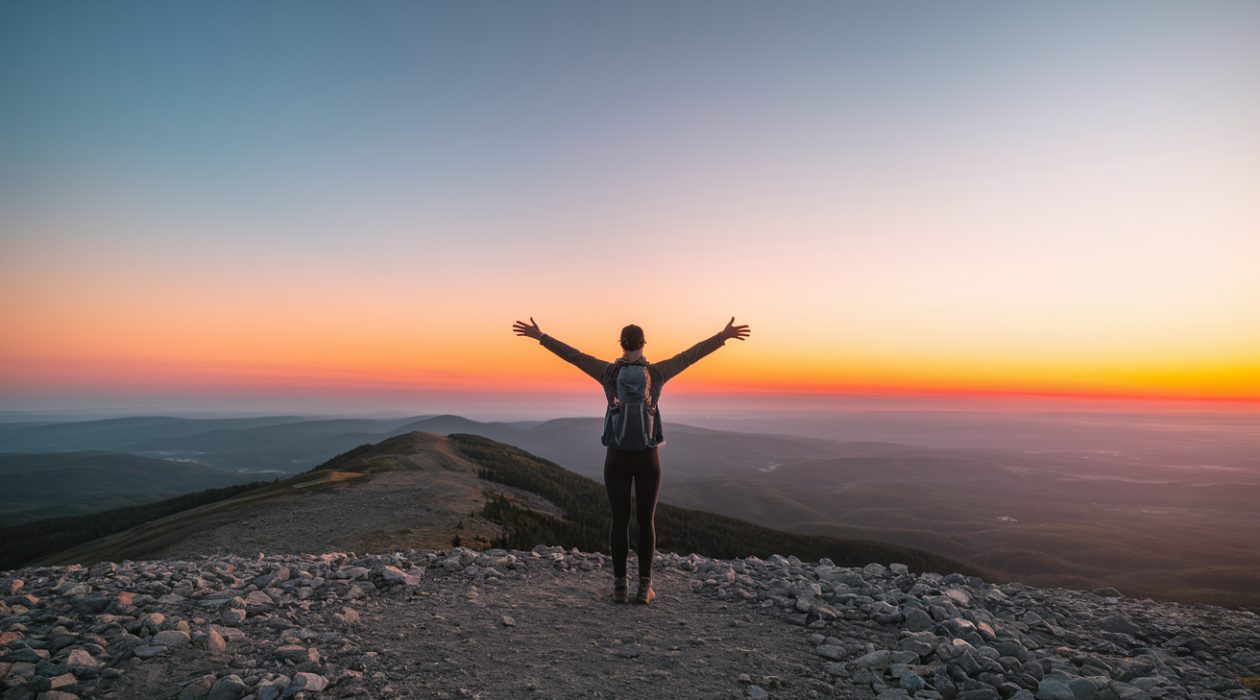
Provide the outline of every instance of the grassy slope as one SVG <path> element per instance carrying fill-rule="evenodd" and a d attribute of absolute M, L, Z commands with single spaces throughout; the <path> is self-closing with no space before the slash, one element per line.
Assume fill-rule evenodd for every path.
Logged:
<path fill-rule="evenodd" d="M 363 474 L 338 472 L 331 470 L 317 470 L 264 485 L 233 497 L 185 510 L 89 541 L 69 549 L 45 551 L 24 565 L 53 565 L 74 562 L 116 561 L 143 559 L 167 546 L 181 541 L 197 528 L 200 520 L 207 516 L 232 510 L 301 489 L 307 491 L 328 487 L 338 483 L 357 478 L 363 478 Z"/>
<path fill-rule="evenodd" d="M 530 546 L 539 539 L 555 544 L 589 550 L 606 549 L 610 517 L 603 485 L 517 448 L 472 435 L 458 434 L 449 436 L 468 457 L 482 466 L 481 478 L 529 490 L 558 505 L 566 514 L 564 521 L 519 509 L 502 502 L 491 504 L 486 515 L 509 526 L 509 535 L 501 544 L 516 547 Z M 842 566 L 863 566 L 870 563 L 904 563 L 915 571 L 957 572 L 982 576 L 980 569 L 920 550 L 876 542 L 788 532 L 768 528 L 728 516 L 677 507 L 662 503 L 656 511 L 657 549 L 728 559 L 753 555 L 764 558 L 773 554 L 794 555 L 804 560 L 817 560 L 825 557 Z"/>
<path fill-rule="evenodd" d="M 77 516 L 66 516 L 0 528 L 0 570 L 15 568 L 50 553 L 68 549 L 155 520 L 201 506 L 221 501 L 260 488 L 261 482 L 246 484 L 185 494 L 161 501 Z"/>
<path fill-rule="evenodd" d="M 481 477 L 530 491 L 561 507 L 566 516 L 562 520 L 495 498 L 487 507 L 487 515 L 510 521 L 514 541 L 500 543 L 527 549 L 539 543 L 575 546 L 590 551 L 607 550 L 608 513 L 605 492 L 600 484 L 516 448 L 476 436 L 458 435 L 435 444 L 413 433 L 356 448 L 334 458 L 310 472 L 262 486 L 234 497 L 181 512 L 38 559 L 34 564 L 139 559 L 187 536 L 202 518 L 285 494 L 325 488 L 400 467 L 390 456 L 423 450 L 441 464 L 451 461 L 445 452 L 453 448 L 482 466 Z M 828 557 L 840 565 L 864 565 L 872 562 L 908 564 L 912 570 L 982 574 L 978 569 L 914 549 L 857 540 L 776 531 L 733 518 L 661 504 L 658 513 L 658 549 L 726 558 L 780 554 L 809 559 Z"/>

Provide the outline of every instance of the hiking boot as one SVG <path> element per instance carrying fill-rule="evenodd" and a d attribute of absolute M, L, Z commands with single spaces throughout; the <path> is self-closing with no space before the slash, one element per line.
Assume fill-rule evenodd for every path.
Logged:
<path fill-rule="evenodd" d="M 629 603 L 628 581 L 626 576 L 614 577 L 614 590 L 613 594 L 614 602 L 619 603 Z"/>
<path fill-rule="evenodd" d="M 640 577 L 635 602 L 641 604 L 646 604 L 651 602 L 656 597 L 651 585 L 651 579 L 648 577 Z"/>

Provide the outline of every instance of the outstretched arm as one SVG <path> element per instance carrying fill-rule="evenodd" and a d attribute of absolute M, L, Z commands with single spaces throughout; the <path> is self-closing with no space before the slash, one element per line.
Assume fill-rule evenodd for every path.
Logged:
<path fill-rule="evenodd" d="M 733 325 L 735 320 L 733 316 L 725 328 L 720 334 L 724 340 L 729 339 L 737 339 L 743 341 L 751 332 L 747 324 L 737 326 Z"/>
<path fill-rule="evenodd" d="M 598 359 L 585 354 L 543 333 L 531 316 L 529 324 L 520 321 L 514 322 L 513 329 L 516 335 L 538 340 L 547 349 L 577 367 L 597 381 L 601 381 L 602 373 L 610 363 Z"/>
<path fill-rule="evenodd" d="M 530 338 L 541 341 L 543 334 L 531 316 L 529 325 L 519 320 L 513 324 L 513 329 L 516 335 Z"/>
<path fill-rule="evenodd" d="M 750 333 L 749 327 L 745 325 L 735 326 L 733 316 L 725 328 L 714 336 L 663 362 L 656 363 L 652 365 L 662 373 L 662 382 L 668 380 L 699 360 L 724 345 L 727 339 L 735 339 L 744 340 Z"/>

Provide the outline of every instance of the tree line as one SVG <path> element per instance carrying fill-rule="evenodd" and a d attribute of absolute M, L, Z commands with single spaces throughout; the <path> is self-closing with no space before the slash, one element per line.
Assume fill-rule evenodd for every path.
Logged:
<path fill-rule="evenodd" d="M 479 478 L 535 493 L 560 508 L 564 515 L 559 518 L 518 506 L 502 495 L 492 496 L 482 514 L 505 529 L 504 536 L 491 546 L 527 550 L 540 543 L 591 552 L 608 550 L 611 515 L 604 485 L 519 449 L 472 434 L 450 434 L 462 453 L 480 465 Z M 733 559 L 754 556 L 764 559 L 774 554 L 793 555 L 810 562 L 829 557 L 837 566 L 864 566 L 873 562 L 906 564 L 912 571 L 982 575 L 976 568 L 916 549 L 871 541 L 786 532 L 710 512 L 686 509 L 662 503 L 656 509 L 657 550 L 693 554 L 719 559 Z M 638 538 L 632 523 L 631 543 Z"/>
<path fill-rule="evenodd" d="M 60 517 L 0 528 L 0 570 L 16 569 L 47 556 L 96 539 L 118 533 L 136 526 L 190 509 L 228 499 L 272 483 L 259 481 L 247 484 L 203 490 L 147 504 L 127 506 L 84 515 Z"/>

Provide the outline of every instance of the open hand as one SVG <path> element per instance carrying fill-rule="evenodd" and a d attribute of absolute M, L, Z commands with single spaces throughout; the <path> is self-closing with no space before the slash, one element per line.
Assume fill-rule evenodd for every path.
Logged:
<path fill-rule="evenodd" d="M 513 329 L 516 335 L 527 337 L 537 340 L 541 340 L 543 334 L 531 316 L 529 325 L 519 320 L 513 324 Z"/>
<path fill-rule="evenodd" d="M 729 339 L 737 339 L 743 341 L 751 332 L 748 325 L 734 325 L 735 318 L 733 316 L 721 333 L 721 336 L 724 340 Z"/>

